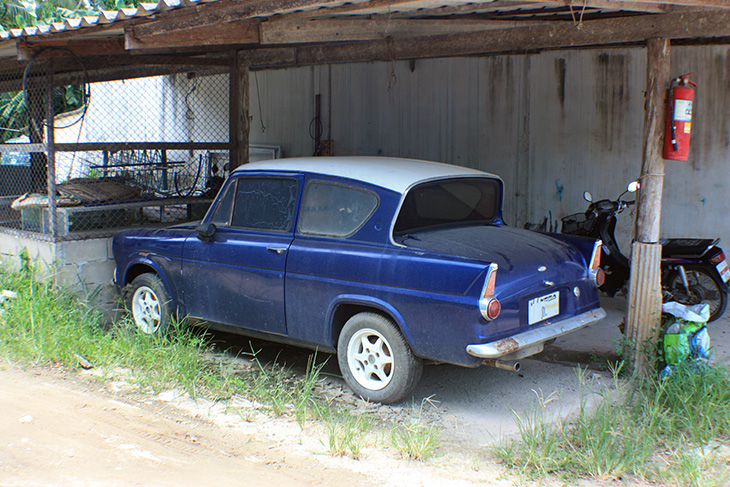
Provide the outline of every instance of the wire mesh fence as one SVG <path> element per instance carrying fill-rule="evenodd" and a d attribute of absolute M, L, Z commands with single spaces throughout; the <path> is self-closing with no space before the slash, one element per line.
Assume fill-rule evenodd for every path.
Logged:
<path fill-rule="evenodd" d="M 187 73 L 168 74 L 111 81 L 88 82 L 88 71 L 98 72 L 105 67 L 61 53 L 52 53 L 38 56 L 24 66 L 0 71 L 0 229 L 26 232 L 42 239 L 73 239 L 110 234 L 122 227 L 168 223 L 201 219 L 229 170 L 228 74 L 206 75 Z"/>

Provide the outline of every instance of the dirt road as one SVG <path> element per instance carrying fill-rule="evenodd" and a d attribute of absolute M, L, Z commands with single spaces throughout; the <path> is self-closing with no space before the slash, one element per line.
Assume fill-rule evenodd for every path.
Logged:
<path fill-rule="evenodd" d="M 139 485 L 152 486 L 209 485 L 285 486 L 336 486 L 361 484 L 361 475 L 345 469 L 329 468 L 296 455 L 291 455 L 280 446 L 265 438 L 258 438 L 232 431 L 225 431 L 209 421 L 187 415 L 159 401 L 143 401 L 108 394 L 101 386 L 57 372 L 41 369 L 25 372 L 6 366 L 0 370 L 0 482 L 3 486 L 93 486 L 98 487 Z"/>

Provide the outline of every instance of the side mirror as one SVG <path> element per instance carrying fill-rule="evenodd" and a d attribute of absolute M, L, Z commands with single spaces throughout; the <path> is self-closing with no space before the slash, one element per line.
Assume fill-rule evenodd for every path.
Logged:
<path fill-rule="evenodd" d="M 591 193 L 589 191 L 585 191 L 583 194 L 583 198 L 589 203 L 591 203 L 593 202 L 593 198 Z"/>
<path fill-rule="evenodd" d="M 197 235 L 200 240 L 206 243 L 211 241 L 216 231 L 216 225 L 210 222 L 208 223 L 204 223 L 200 225 L 196 228 Z"/>
<path fill-rule="evenodd" d="M 627 190 L 627 191 L 631 193 L 635 192 L 640 188 L 640 184 L 639 181 L 633 181 L 628 185 Z"/>

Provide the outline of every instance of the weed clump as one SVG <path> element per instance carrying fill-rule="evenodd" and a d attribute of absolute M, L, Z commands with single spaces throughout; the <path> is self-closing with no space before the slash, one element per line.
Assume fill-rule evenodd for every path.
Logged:
<path fill-rule="evenodd" d="M 620 379 L 620 366 L 613 368 L 613 386 L 583 398 L 576 416 L 562 421 L 554 421 L 546 413 L 546 403 L 540 400 L 531 410 L 515 415 L 521 440 L 507 440 L 493 449 L 496 455 L 509 466 L 531 477 L 551 474 L 570 479 L 586 476 L 618 479 L 632 476 L 675 485 L 721 485 L 729 479 L 724 469 L 727 459 L 718 454 L 718 447 L 730 439 L 730 371 L 725 367 L 712 368 L 681 364 L 667 379 L 660 381 L 650 378 L 627 381 Z"/>

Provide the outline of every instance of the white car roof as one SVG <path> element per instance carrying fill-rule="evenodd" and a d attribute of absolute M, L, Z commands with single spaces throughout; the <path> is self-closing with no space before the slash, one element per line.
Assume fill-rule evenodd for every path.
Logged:
<path fill-rule="evenodd" d="M 254 171 L 274 171 L 310 173 L 354 179 L 385 188 L 402 194 L 410 187 L 419 182 L 448 177 L 490 177 L 501 179 L 497 176 L 474 169 L 448 164 L 411 159 L 384 157 L 369 157 L 351 156 L 349 157 L 317 157 L 277 159 L 250 163 L 237 168 L 234 173 Z"/>

